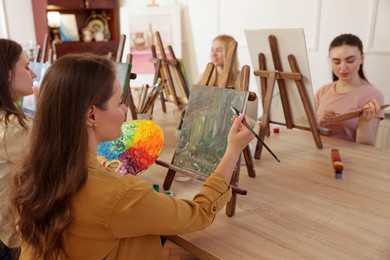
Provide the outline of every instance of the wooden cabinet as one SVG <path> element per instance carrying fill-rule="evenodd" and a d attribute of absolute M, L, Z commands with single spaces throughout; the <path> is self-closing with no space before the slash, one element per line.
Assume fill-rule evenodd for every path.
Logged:
<path fill-rule="evenodd" d="M 60 57 L 68 53 L 76 53 L 89 52 L 94 53 L 100 55 L 105 55 L 109 53 L 110 52 L 112 52 L 113 56 L 115 56 L 117 49 L 118 45 L 118 41 L 109 41 L 105 42 L 101 41 L 103 42 L 65 42 L 60 44 L 56 44 L 56 47 L 57 57 Z"/>
<path fill-rule="evenodd" d="M 84 3 L 87 1 L 81 0 L 47 0 L 47 5 L 50 6 L 56 6 L 63 9 L 70 8 L 77 9 L 81 9 L 85 7 Z"/>
<path fill-rule="evenodd" d="M 56 6 L 61 8 L 78 9 L 115 9 L 117 6 L 117 1 L 115 0 L 47 0 L 47 5 L 50 6 Z"/>
<path fill-rule="evenodd" d="M 115 57 L 119 40 L 119 0 L 31 0 L 32 2 L 35 26 L 37 42 L 40 46 L 43 46 L 44 37 L 46 33 L 51 33 L 52 31 L 47 24 L 47 13 L 51 11 L 56 11 L 62 14 L 74 14 L 76 19 L 77 27 L 80 37 L 80 41 L 64 42 L 56 45 L 57 54 L 57 58 L 71 52 L 90 52 L 98 54 L 106 54 L 111 51 Z M 98 17 L 106 17 L 108 18 L 103 20 L 107 22 L 105 28 L 108 28 L 108 34 L 104 33 L 104 41 L 99 41 L 83 42 L 82 31 L 83 28 L 88 26 L 87 22 L 91 20 L 91 15 L 95 15 Z"/>

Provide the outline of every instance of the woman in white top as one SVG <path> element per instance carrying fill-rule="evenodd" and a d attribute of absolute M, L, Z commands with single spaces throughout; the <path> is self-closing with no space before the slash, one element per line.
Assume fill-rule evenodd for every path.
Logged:
<path fill-rule="evenodd" d="M 22 47 L 17 43 L 11 40 L 5 39 L 0 39 L 0 259 L 11 259 L 12 252 L 12 248 L 18 248 L 20 245 L 20 240 L 14 228 L 7 225 L 9 214 L 5 211 L 8 198 L 7 189 L 9 177 L 12 165 L 16 162 L 17 158 L 25 146 L 28 132 L 28 127 L 32 122 L 26 118 L 18 104 L 18 100 L 22 97 L 33 93 L 33 80 L 37 75 L 29 69 L 29 61 L 23 52 Z"/>

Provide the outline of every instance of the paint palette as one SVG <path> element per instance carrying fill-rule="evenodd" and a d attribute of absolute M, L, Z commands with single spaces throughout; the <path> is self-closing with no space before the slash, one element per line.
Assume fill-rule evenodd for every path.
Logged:
<path fill-rule="evenodd" d="M 163 132 L 160 126 L 151 120 L 132 120 L 134 121 L 125 122 L 122 126 L 122 135 L 118 138 L 112 141 L 104 142 L 100 143 L 98 147 L 98 160 L 105 166 L 114 169 L 118 174 L 123 175 L 129 174 L 136 175 L 140 174 L 155 162 L 163 148 L 164 140 Z"/>

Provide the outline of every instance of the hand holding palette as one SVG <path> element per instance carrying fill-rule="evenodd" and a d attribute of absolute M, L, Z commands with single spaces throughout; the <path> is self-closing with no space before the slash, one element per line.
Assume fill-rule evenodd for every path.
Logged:
<path fill-rule="evenodd" d="M 112 141 L 100 143 L 98 147 L 98 158 L 102 163 L 102 164 L 115 170 L 118 174 L 123 175 L 129 174 L 138 175 L 152 165 L 157 159 L 163 147 L 164 141 L 163 132 L 159 125 L 151 120 L 134 120 L 129 122 L 125 122 L 122 126 L 122 135 L 118 138 Z"/>

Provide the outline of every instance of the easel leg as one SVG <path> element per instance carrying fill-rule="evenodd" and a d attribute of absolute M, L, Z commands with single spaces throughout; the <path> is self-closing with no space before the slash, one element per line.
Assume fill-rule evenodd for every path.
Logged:
<path fill-rule="evenodd" d="M 226 214 L 230 217 L 234 215 L 235 214 L 237 198 L 237 193 L 233 191 L 232 194 L 231 200 L 226 204 Z M 241 159 L 241 155 L 240 155 L 236 164 L 235 170 L 234 170 L 230 184 L 234 186 L 238 186 L 240 170 Z"/>
<path fill-rule="evenodd" d="M 163 92 L 161 90 L 160 97 L 162 109 L 162 110 L 165 114 L 167 112 L 165 100 Z"/>
<path fill-rule="evenodd" d="M 129 86 L 128 86 L 126 94 L 126 97 L 125 104 L 128 108 L 129 109 L 133 120 L 136 120 L 137 118 L 137 116 L 135 104 L 133 99 L 131 87 Z M 127 113 L 126 116 L 127 118 Z"/>
<path fill-rule="evenodd" d="M 249 145 L 245 148 L 244 148 L 243 152 L 245 163 L 247 168 L 248 174 L 250 177 L 255 178 L 256 176 L 256 174 L 253 160 L 251 154 L 250 148 Z"/>
<path fill-rule="evenodd" d="M 174 85 L 174 83 L 169 65 L 166 63 L 161 63 L 161 67 L 160 74 L 162 78 L 166 80 L 167 91 L 171 94 L 174 102 L 176 106 L 179 106 L 179 102 L 178 99 Z M 157 30 L 155 33 L 158 46 L 159 46 L 160 52 L 163 59 L 166 60 L 167 58 L 162 41 L 160 34 Z"/>
<path fill-rule="evenodd" d="M 259 132 L 259 136 L 263 141 L 266 134 L 269 121 L 269 113 L 271 105 L 272 97 L 275 85 L 276 76 L 276 72 L 272 71 L 269 76 L 268 79 L 268 83 L 267 90 L 264 101 L 263 113 L 260 130 Z M 257 143 L 254 157 L 257 159 L 260 159 L 263 146 L 261 142 L 257 140 Z"/>
<path fill-rule="evenodd" d="M 315 113 L 310 104 L 310 100 L 307 92 L 302 81 L 303 80 L 296 80 L 296 82 L 301 99 L 308 119 L 311 131 L 317 147 L 318 149 L 322 149 L 323 145 L 320 137 L 318 124 L 315 118 Z M 300 72 L 298 65 L 298 64 L 294 55 L 290 54 L 288 57 L 288 59 L 292 72 Z"/>
<path fill-rule="evenodd" d="M 176 172 L 176 171 L 169 169 L 168 171 L 165 179 L 163 185 L 164 190 L 169 190 L 171 186 L 175 176 Z"/>
<path fill-rule="evenodd" d="M 234 191 L 232 194 L 231 200 L 226 204 L 226 215 L 230 217 L 234 216 L 235 214 L 237 199 L 237 195 Z"/>
<path fill-rule="evenodd" d="M 283 109 L 286 122 L 286 125 L 288 129 L 292 129 L 293 127 L 293 123 L 287 91 L 284 79 L 283 79 L 279 77 L 277 80 Z M 268 36 L 274 66 L 276 71 L 283 71 L 281 60 L 276 37 L 273 35 Z"/>
<path fill-rule="evenodd" d="M 263 77 L 260 77 L 261 94 L 262 100 L 262 104 L 266 103 L 265 102 L 265 98 L 267 90 L 267 78 Z M 265 71 L 266 69 L 266 58 L 264 54 L 265 53 L 259 53 L 258 57 L 259 65 L 259 69 Z M 270 131 L 269 124 L 267 124 L 266 129 L 267 129 L 266 134 L 266 136 L 270 136 Z M 264 111 L 264 106 L 263 109 Z"/>

